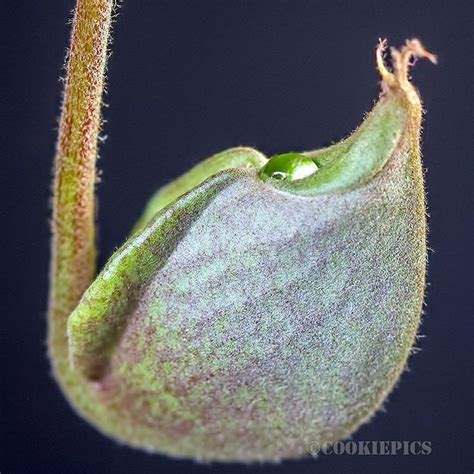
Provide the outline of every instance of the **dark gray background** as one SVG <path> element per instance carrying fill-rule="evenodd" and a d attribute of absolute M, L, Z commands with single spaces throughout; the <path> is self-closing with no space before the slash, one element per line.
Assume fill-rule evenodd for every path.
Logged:
<path fill-rule="evenodd" d="M 410 359 L 410 368 L 380 414 L 355 434 L 354 440 L 431 440 L 431 456 L 330 456 L 263 467 L 205 466 L 145 454 L 115 445 L 77 417 L 68 406 L 51 377 L 45 351 L 48 250 L 49 189 L 60 95 L 61 66 L 70 31 L 67 22 L 73 1 L 1 1 L 1 135 L 3 233 L 2 288 L 5 294 L 1 327 L 1 447 L 0 472 L 5 473 L 254 473 L 393 473 L 467 473 L 473 471 L 473 346 L 472 262 L 473 196 L 472 116 L 473 1 L 344 1 L 265 0 L 243 1 L 125 0 L 115 27 L 104 133 L 109 137 L 101 148 L 103 181 L 99 188 L 101 264 L 121 242 L 152 191 L 210 154 L 238 144 L 252 145 L 268 154 L 323 146 L 346 135 L 357 125 L 378 94 L 378 82 L 372 52 L 379 36 L 386 36 L 397 46 L 407 37 L 418 36 L 439 56 L 439 67 L 421 61 L 412 73 L 427 108 L 423 145 L 430 215 L 429 285 L 419 353 Z"/>

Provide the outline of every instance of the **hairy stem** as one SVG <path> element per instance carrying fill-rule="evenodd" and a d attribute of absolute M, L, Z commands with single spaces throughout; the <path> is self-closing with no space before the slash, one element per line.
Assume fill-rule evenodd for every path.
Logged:
<path fill-rule="evenodd" d="M 71 43 L 67 59 L 65 83 L 54 172 L 52 231 L 52 249 L 50 273 L 49 320 L 49 349 L 56 373 L 62 370 L 57 366 L 67 362 L 66 322 L 69 315 L 94 277 L 96 255 L 94 190 L 96 179 L 97 144 L 101 123 L 101 108 L 108 46 L 114 0 L 77 0 L 72 26 Z"/>

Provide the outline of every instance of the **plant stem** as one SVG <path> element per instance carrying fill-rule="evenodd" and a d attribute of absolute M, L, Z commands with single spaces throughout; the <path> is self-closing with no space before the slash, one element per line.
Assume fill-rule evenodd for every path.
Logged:
<path fill-rule="evenodd" d="M 71 42 L 66 65 L 66 74 L 54 172 L 52 231 L 52 248 L 50 274 L 50 289 L 48 315 L 49 319 L 49 348 L 56 374 L 61 371 L 57 364 L 67 363 L 67 344 L 66 329 L 67 319 L 94 277 L 96 264 L 95 209 L 94 189 L 96 181 L 97 142 L 101 124 L 101 110 L 107 54 L 107 48 L 111 28 L 114 0 L 77 0 L 72 26 Z"/>

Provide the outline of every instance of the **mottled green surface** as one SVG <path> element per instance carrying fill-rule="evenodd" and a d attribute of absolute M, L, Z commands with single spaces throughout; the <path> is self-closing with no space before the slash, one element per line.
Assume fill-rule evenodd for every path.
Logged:
<path fill-rule="evenodd" d="M 271 460 L 303 456 L 310 442 L 330 442 L 347 436 L 376 411 L 402 372 L 418 327 L 423 296 L 426 254 L 424 193 L 418 147 L 418 108 L 413 114 L 403 94 L 389 92 L 350 140 L 327 150 L 308 154 L 319 158 L 322 169 L 301 181 L 259 180 L 256 169 L 234 169 L 221 171 L 197 187 L 180 184 L 177 189 L 190 192 L 156 213 L 161 205 L 154 206 L 150 223 L 119 249 L 87 292 L 67 323 L 72 367 L 63 375 L 63 384 L 78 410 L 101 430 L 128 444 L 174 456 L 211 460 Z"/>
<path fill-rule="evenodd" d="M 257 169 L 263 166 L 267 163 L 267 159 L 263 154 L 256 150 L 248 147 L 237 147 L 226 150 L 211 157 L 201 162 L 186 173 L 172 182 L 157 191 L 150 200 L 146 207 L 144 212 L 133 230 L 136 231 L 142 229 L 154 216 L 157 212 L 174 201 L 188 191 L 201 184 L 204 180 L 221 171 L 232 168 Z"/>

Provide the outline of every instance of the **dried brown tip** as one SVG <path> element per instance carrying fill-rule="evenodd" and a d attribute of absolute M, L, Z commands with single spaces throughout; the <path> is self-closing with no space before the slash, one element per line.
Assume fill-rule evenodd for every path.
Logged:
<path fill-rule="evenodd" d="M 418 39 L 407 40 L 404 46 L 399 51 L 395 48 L 390 48 L 393 66 L 393 72 L 390 72 L 387 68 L 384 61 L 383 56 L 386 49 L 387 42 L 385 39 L 379 41 L 376 51 L 376 60 L 377 68 L 382 78 L 382 84 L 384 89 L 392 87 L 399 87 L 407 91 L 411 89 L 408 74 L 410 66 L 414 65 L 413 59 L 422 58 L 426 58 L 436 65 L 437 59 L 435 55 L 426 50 Z"/>

